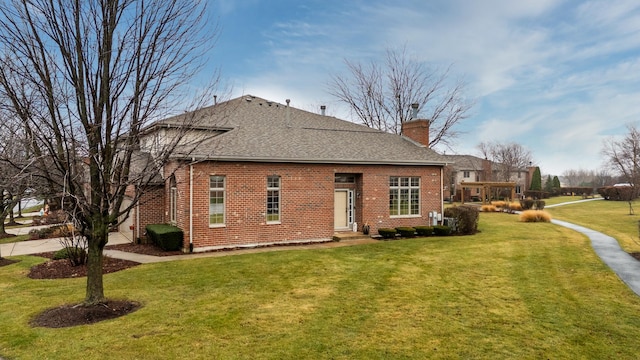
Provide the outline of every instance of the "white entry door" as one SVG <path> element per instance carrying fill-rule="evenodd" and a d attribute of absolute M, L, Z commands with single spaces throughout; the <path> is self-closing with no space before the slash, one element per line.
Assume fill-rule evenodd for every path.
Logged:
<path fill-rule="evenodd" d="M 353 191 L 345 189 L 339 189 L 334 191 L 334 228 L 337 230 L 347 230 L 353 222 Z"/>

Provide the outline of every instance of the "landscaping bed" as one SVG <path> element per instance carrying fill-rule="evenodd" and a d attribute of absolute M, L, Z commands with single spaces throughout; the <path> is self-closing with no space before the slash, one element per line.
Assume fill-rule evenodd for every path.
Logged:
<path fill-rule="evenodd" d="M 87 276 L 87 265 L 77 266 L 71 266 L 70 262 L 66 259 L 62 259 L 60 260 L 50 260 L 41 264 L 31 267 L 28 277 L 34 279 L 51 279 L 74 278 Z M 139 263 L 127 260 L 105 257 L 103 261 L 103 274 L 111 273 L 133 267 L 139 265 Z M 45 257 L 51 259 L 54 253 L 52 252 L 46 252 L 48 253 L 33 254 L 37 256 Z"/>

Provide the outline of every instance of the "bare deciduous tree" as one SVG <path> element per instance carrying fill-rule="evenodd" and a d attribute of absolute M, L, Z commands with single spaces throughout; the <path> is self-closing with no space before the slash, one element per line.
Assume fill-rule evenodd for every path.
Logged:
<path fill-rule="evenodd" d="M 213 97 L 196 97 L 188 86 L 203 64 L 204 54 L 210 47 L 217 31 L 205 17 L 206 2 L 186 0 L 95 0 L 76 1 L 55 0 L 13 0 L 0 4 L 0 44 L 4 52 L 0 65 L 0 90 L 9 101 L 13 113 L 21 122 L 30 141 L 30 153 L 47 183 L 52 196 L 61 196 L 65 208 L 77 221 L 80 233 L 88 240 L 88 271 L 85 304 L 90 305 L 105 301 L 102 277 L 103 249 L 107 242 L 109 229 L 137 203 L 140 193 L 134 193 L 130 207 L 122 208 L 124 193 L 133 188 L 142 188 L 158 175 L 158 170 L 178 144 L 179 137 L 163 140 L 162 147 L 156 147 L 152 155 L 139 153 L 141 132 L 150 123 L 180 110 L 203 105 L 197 102 Z"/>
<path fill-rule="evenodd" d="M 491 160 L 495 165 L 499 167 L 497 170 L 497 178 L 492 180 L 503 181 L 510 181 L 513 173 L 520 170 L 528 168 L 532 161 L 532 156 L 530 151 L 521 145 L 513 142 L 509 143 L 485 142 L 481 142 L 477 147 L 481 154 L 487 159 Z"/>
<path fill-rule="evenodd" d="M 591 186 L 597 173 L 593 170 L 579 169 L 569 169 L 564 171 L 562 175 L 564 180 L 568 186 L 572 187 L 585 186 Z"/>
<path fill-rule="evenodd" d="M 423 63 L 410 59 L 405 48 L 401 50 L 388 49 L 383 63 L 372 62 L 367 64 L 345 60 L 348 71 L 347 75 L 333 75 L 329 85 L 329 93 L 349 106 L 353 115 L 367 126 L 389 132 L 399 134 L 403 122 L 411 120 L 412 114 L 411 104 L 418 104 L 423 117 L 430 121 L 430 148 L 439 144 L 446 147 L 459 134 L 453 127 L 467 117 L 473 103 L 464 97 L 465 84 L 461 81 L 450 81 L 450 69 L 440 72 L 429 68 Z"/>
<path fill-rule="evenodd" d="M 18 123 L 9 117 L 0 115 L 3 117 L 3 124 L 0 128 L 0 238 L 13 236 L 5 232 L 5 220 L 10 217 L 10 225 L 13 221 L 13 209 L 21 200 L 26 191 L 30 188 L 32 177 L 30 165 L 23 144 L 20 140 L 22 136 Z"/>
<path fill-rule="evenodd" d="M 601 152 L 605 159 L 605 166 L 616 174 L 633 189 L 629 193 L 628 203 L 629 205 L 629 214 L 633 215 L 632 201 L 638 197 L 638 184 L 640 184 L 640 131 L 634 123 L 627 125 L 627 133 L 623 138 L 618 140 L 611 138 L 605 141 Z"/>

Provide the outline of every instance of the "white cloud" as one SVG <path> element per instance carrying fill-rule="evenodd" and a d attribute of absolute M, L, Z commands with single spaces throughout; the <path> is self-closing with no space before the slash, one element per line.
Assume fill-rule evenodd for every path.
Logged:
<path fill-rule="evenodd" d="M 463 74 L 469 85 L 468 97 L 479 99 L 472 117 L 462 124 L 461 130 L 468 132 L 460 141 L 458 152 L 472 151 L 479 141 L 504 140 L 520 142 L 531 149 L 542 168 L 557 173 L 568 167 L 596 168 L 599 164 L 599 151 L 602 139 L 609 135 L 623 132 L 625 123 L 640 119 L 637 101 L 640 96 L 640 5 L 631 0 L 573 2 L 552 0 L 534 1 L 487 0 L 482 2 L 461 0 L 387 2 L 373 0 L 365 2 L 330 1 L 322 7 L 313 8 L 314 3 L 296 4 L 296 15 L 275 19 L 261 29 L 260 41 L 269 45 L 267 53 L 250 61 L 259 72 L 248 71 L 235 76 L 241 84 L 235 88 L 280 102 L 289 97 L 296 107 L 309 108 L 310 104 L 324 104 L 341 109 L 325 91 L 329 75 L 343 71 L 343 58 L 362 61 L 381 58 L 386 48 L 404 46 L 428 64 L 441 68 L 453 64 L 452 77 Z M 336 116 L 347 117 L 346 111 L 340 110 Z"/>

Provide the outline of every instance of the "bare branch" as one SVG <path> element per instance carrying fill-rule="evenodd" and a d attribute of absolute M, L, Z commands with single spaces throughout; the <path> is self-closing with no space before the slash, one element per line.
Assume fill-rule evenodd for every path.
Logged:
<path fill-rule="evenodd" d="M 204 17 L 206 2 L 186 0 L 92 0 L 71 2 L 62 0 L 14 0 L 0 4 L 0 44 L 5 52 L 0 61 L 0 97 L 4 98 L 13 118 L 18 119 L 32 158 L 32 173 L 46 180 L 48 196 L 60 199 L 77 222 L 80 233 L 88 239 L 89 269 L 86 303 L 104 301 L 102 285 L 102 250 L 106 243 L 110 226 L 117 223 L 120 216 L 129 212 L 141 195 L 140 189 L 163 177 L 159 170 L 190 129 L 196 117 L 181 117 L 182 121 L 153 153 L 142 153 L 141 138 L 145 128 L 155 121 L 182 110 L 194 110 L 188 105 L 202 106 L 213 97 L 196 99 L 189 85 L 204 63 L 204 54 L 213 45 L 217 29 Z M 131 206 L 122 208 L 125 193 L 132 196 Z"/>
<path fill-rule="evenodd" d="M 464 94 L 465 86 L 461 80 L 449 86 L 450 69 L 440 72 L 430 69 L 423 63 L 410 59 L 406 47 L 399 50 L 388 49 L 381 64 L 373 62 L 367 65 L 346 60 L 347 75 L 332 75 L 329 85 L 329 93 L 349 106 L 353 116 L 366 126 L 397 134 L 401 132 L 402 123 L 411 120 L 412 112 L 410 105 L 417 102 L 422 113 L 430 123 L 430 146 L 442 145 L 448 147 L 451 141 L 460 134 L 454 127 L 467 116 L 474 103 L 465 99 Z"/>

